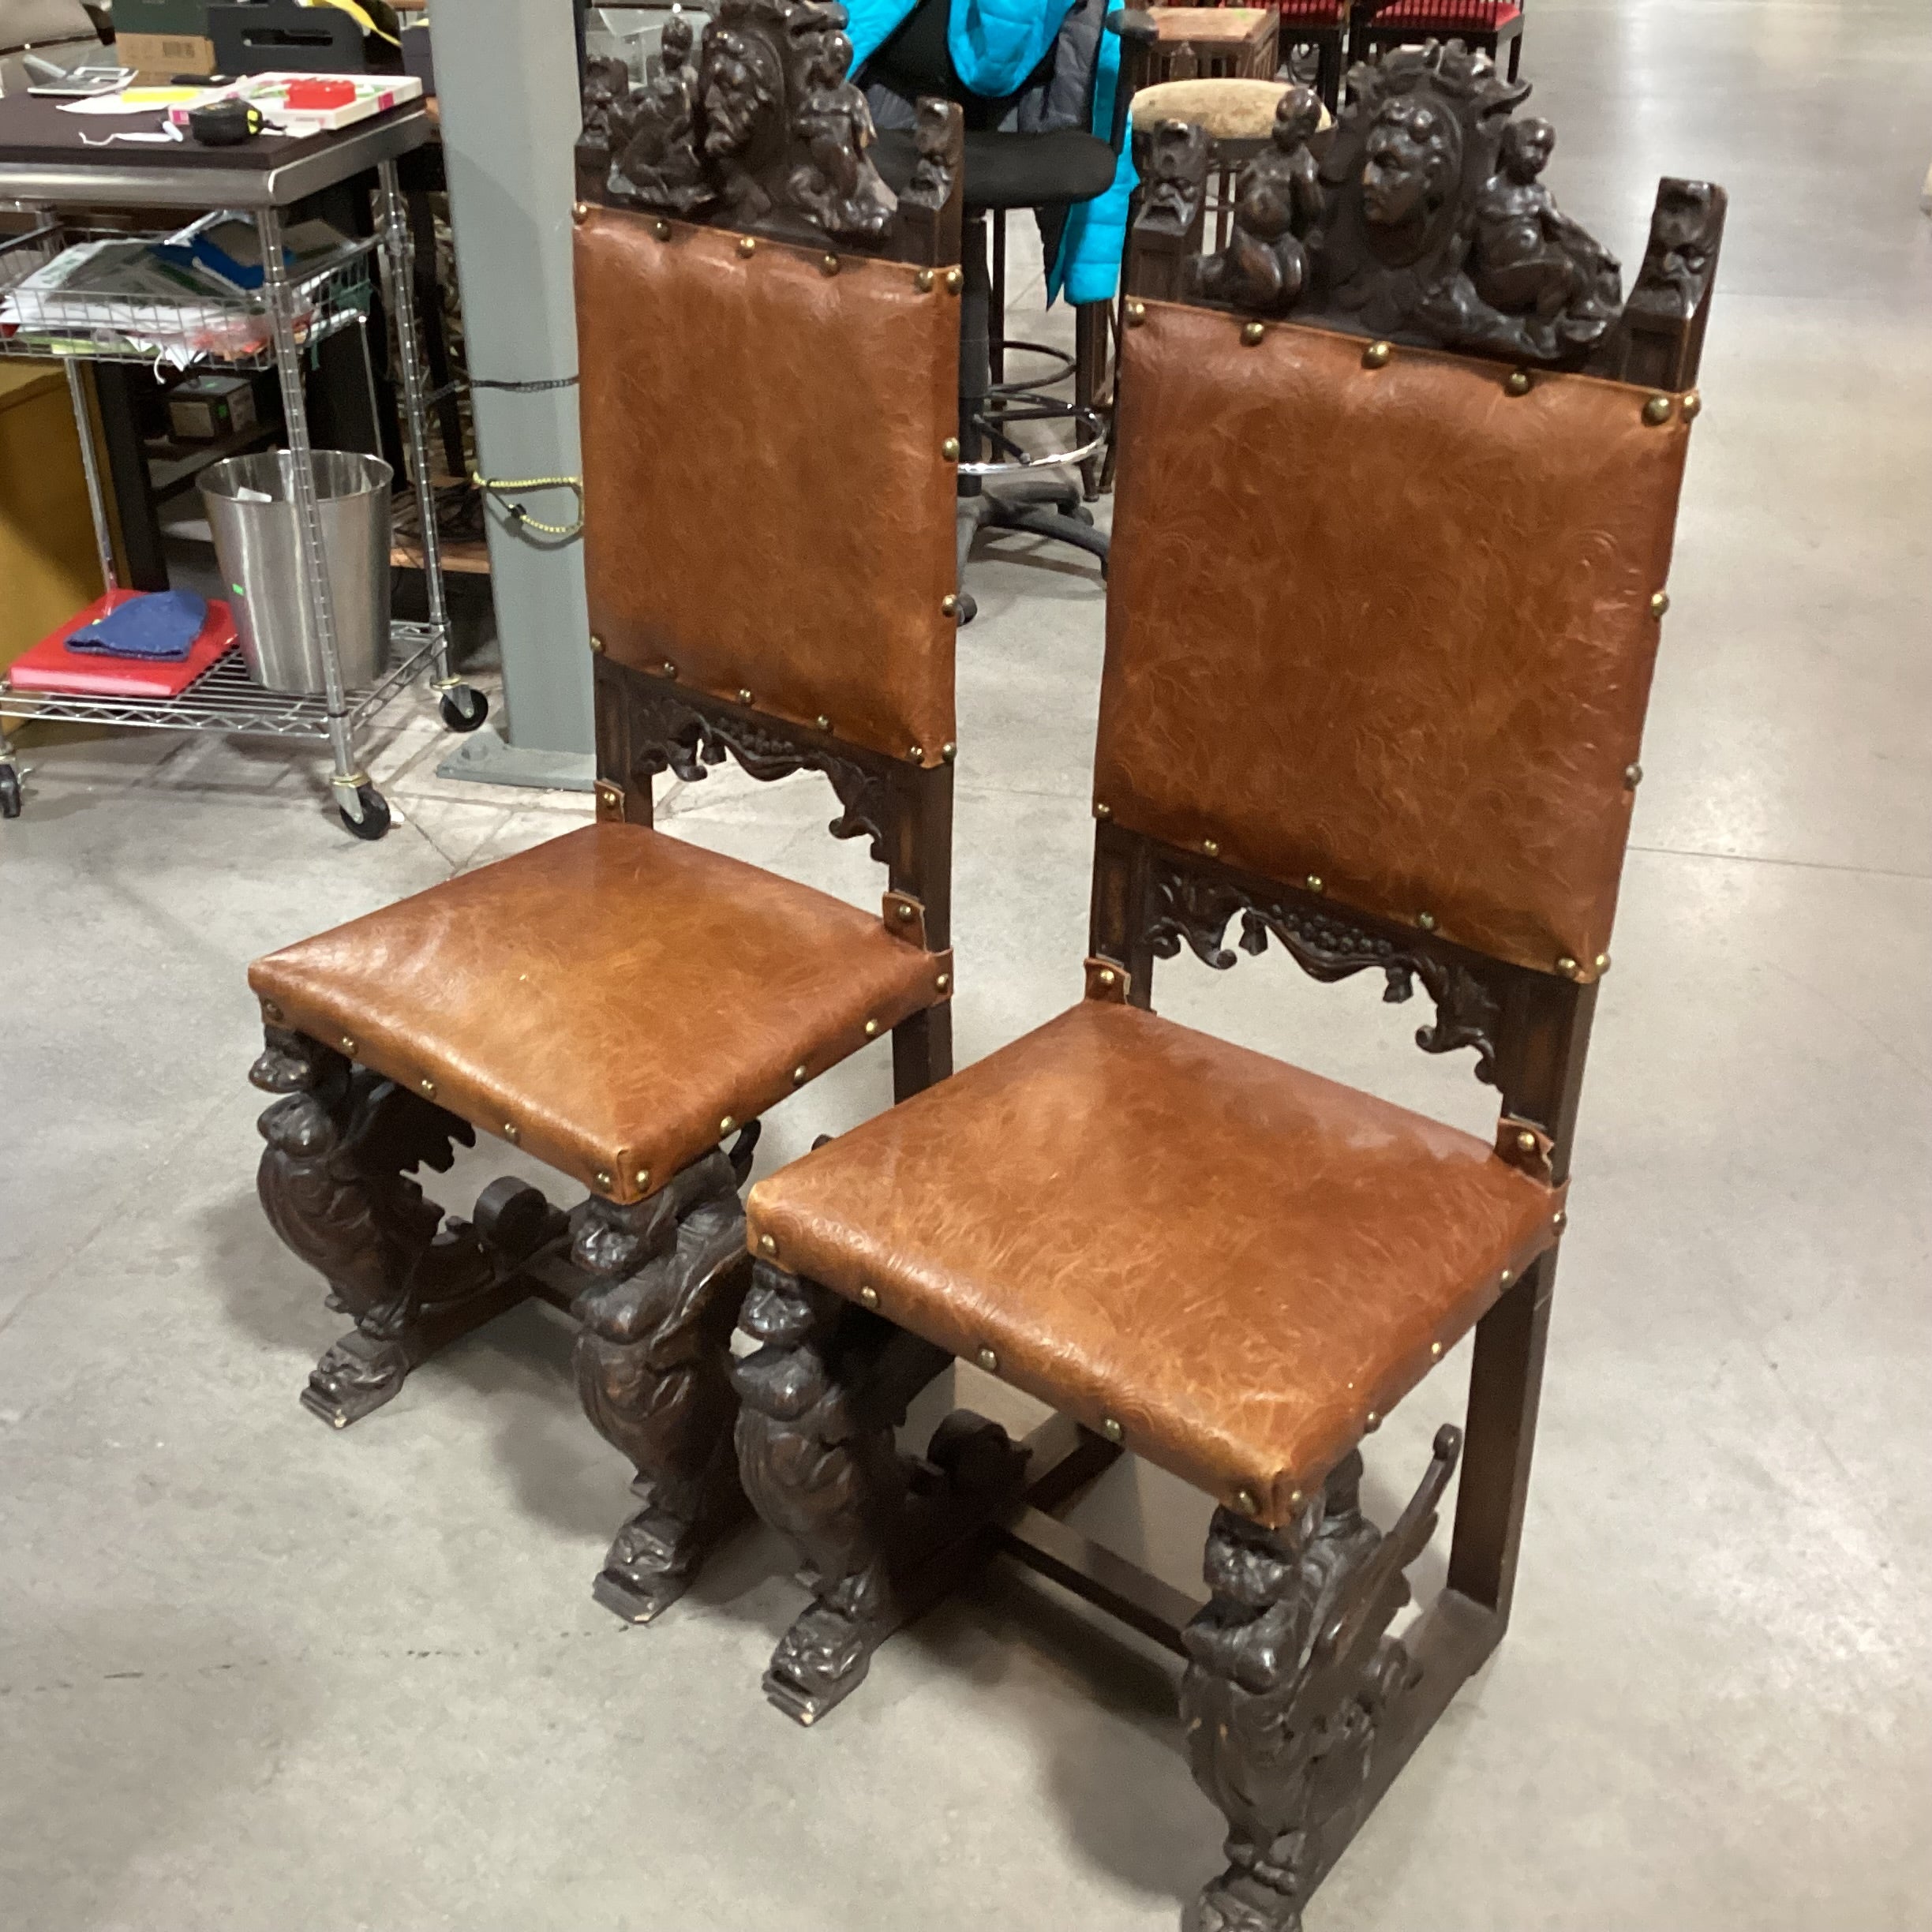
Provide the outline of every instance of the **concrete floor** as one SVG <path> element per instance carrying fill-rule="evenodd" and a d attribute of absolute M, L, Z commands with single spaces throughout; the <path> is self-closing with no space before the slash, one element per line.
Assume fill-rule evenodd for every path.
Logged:
<path fill-rule="evenodd" d="M 794 1729 L 758 1695 L 762 1661 L 800 1599 L 776 1544 L 750 1535 L 654 1630 L 625 1631 L 590 1602 L 587 1585 L 625 1503 L 625 1469 L 580 1419 L 560 1321 L 525 1308 L 421 1372 L 395 1405 L 343 1436 L 316 1426 L 294 1398 L 337 1324 L 254 1203 L 250 956 L 575 823 L 585 804 L 437 782 L 440 741 L 420 718 L 389 736 L 380 765 L 403 823 L 374 848 L 341 834 L 315 761 L 255 744 L 130 738 L 41 748 L 25 820 L 0 829 L 0 1926 L 28 1932 L 650 1928 L 1162 1932 L 1216 1864 L 1217 1825 L 1177 1750 L 1170 1666 L 1043 1586 L 998 1572 L 882 1653 L 866 1692 L 818 1733 Z M 1634 263 L 1660 171 L 1720 178 L 1733 200 L 1616 952 L 1597 1028 L 1514 1631 L 1401 1779 L 1308 1915 L 1316 1931 L 1907 1931 L 1932 1923 L 1932 1502 L 1928 1495 L 1932 1125 L 1923 989 L 1932 934 L 1932 786 L 1926 772 L 1932 232 L 1915 204 L 1932 144 L 1932 21 L 1916 0 L 1537 0 L 1525 63 L 1560 135 L 1551 180 L 1568 209 Z M 1084 567 L 1007 539 L 973 577 L 983 615 L 961 638 L 957 1025 L 962 1059 L 979 1055 L 1077 996 L 1090 833 L 1085 805 L 1103 602 Z M 1493 1102 L 1457 1066 L 1424 1059 L 1365 983 L 1320 990 L 1274 955 L 1222 979 L 1185 961 L 1165 969 L 1161 1006 L 1483 1129 Z M 875 904 L 877 878 L 858 849 L 822 837 L 833 800 L 816 780 L 760 788 L 721 773 L 675 798 L 674 830 Z M 1119 1546 L 1192 1582 L 1204 1507 L 1177 1485 L 1124 1466 L 1087 1507 Z M 889 1099 L 882 1047 L 777 1110 L 766 1145 L 777 1161 Z M 1460 1413 L 1455 1361 L 1375 1440 L 1372 1502 L 1406 1494 L 1435 1421 Z M 452 1202 L 507 1162 L 496 1148 L 459 1171 Z"/>

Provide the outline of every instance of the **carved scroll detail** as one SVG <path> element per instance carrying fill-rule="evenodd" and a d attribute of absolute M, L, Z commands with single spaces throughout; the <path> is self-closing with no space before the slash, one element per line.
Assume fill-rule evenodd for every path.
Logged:
<path fill-rule="evenodd" d="M 632 88 L 620 62 L 587 64 L 578 163 L 617 202 L 687 218 L 720 208 L 731 226 L 784 239 L 878 250 L 887 243 L 897 204 L 869 157 L 876 134 L 863 93 L 845 77 L 852 53 L 844 7 L 822 0 L 724 0 L 695 51 L 687 17 L 674 15 L 664 30 L 661 72 L 645 86 Z M 935 185 L 930 168 L 922 191 L 930 196 Z"/>
<path fill-rule="evenodd" d="M 1339 915 L 1256 897 L 1234 881 L 1155 857 L 1151 867 L 1146 940 L 1156 957 L 1177 957 L 1183 942 L 1205 964 L 1219 972 L 1233 968 L 1237 955 L 1222 944 L 1228 923 L 1238 912 L 1241 918 L 1241 949 L 1254 957 L 1264 953 L 1271 934 L 1310 976 L 1330 983 L 1364 971 L 1380 970 L 1385 976 L 1384 1002 L 1398 1004 L 1411 998 L 1419 978 L 1436 1007 L 1436 1023 L 1417 1029 L 1416 1043 L 1432 1054 L 1473 1047 L 1477 1055 L 1476 1076 L 1487 1084 L 1498 1084 L 1495 1060 L 1502 1012 L 1496 996 L 1469 968 L 1425 943 L 1402 944 Z"/>
<path fill-rule="evenodd" d="M 757 1137 L 754 1122 L 743 1129 L 730 1153 L 714 1151 L 684 1170 L 654 1196 L 627 1206 L 593 1196 L 577 1228 L 571 1259 L 591 1277 L 571 1309 L 582 1326 L 574 1350 L 580 1396 L 593 1427 L 633 1462 L 638 1508 L 616 1537 L 593 1591 L 600 1601 L 631 1622 L 648 1623 L 685 1591 L 708 1549 L 743 1505 L 731 1444 L 736 1402 L 728 1381 L 729 1339 L 750 1277 L 739 1194 Z"/>
<path fill-rule="evenodd" d="M 1389 1712 L 1420 1680 L 1409 1652 L 1385 1632 L 1410 1595 L 1404 1573 L 1433 1534 L 1436 1508 L 1461 1451 L 1461 1432 L 1447 1425 L 1436 1436 L 1433 1461 L 1399 1522 L 1385 1538 L 1360 1509 L 1361 1455 L 1351 1451 L 1293 1523 L 1274 1531 L 1220 1508 L 1211 1522 L 1204 1571 L 1212 1597 L 1182 1633 L 1189 1663 L 1181 1685 L 1181 1712 L 1195 1781 L 1227 1819 L 1226 1869 L 1195 1901 L 1184 1922 L 1188 1932 L 1299 1932 L 1302 1908 L 1320 1870 L 1323 1832 L 1359 1804 Z"/>
<path fill-rule="evenodd" d="M 702 709 L 665 687 L 637 680 L 631 698 L 634 775 L 641 781 L 668 769 L 682 780 L 698 781 L 729 752 L 751 778 L 773 781 L 807 769 L 820 772 L 830 781 L 844 809 L 829 825 L 830 833 L 840 838 L 870 837 L 871 857 L 880 863 L 887 861 L 886 829 L 890 822 L 887 777 L 824 744 L 791 736 L 762 719 Z"/>

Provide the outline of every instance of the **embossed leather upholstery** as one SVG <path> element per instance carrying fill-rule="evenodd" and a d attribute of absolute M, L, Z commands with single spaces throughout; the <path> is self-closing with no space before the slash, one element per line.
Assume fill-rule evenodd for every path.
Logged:
<path fill-rule="evenodd" d="M 1338 901 L 1412 922 L 1427 913 L 1447 939 L 1550 972 L 1567 958 L 1588 979 L 1608 945 L 1659 624 L 1650 601 L 1667 579 L 1689 425 L 1680 399 L 1659 427 L 1643 419 L 1649 391 L 1581 376 L 1536 373 L 1526 395 L 1507 392 L 1507 366 L 1398 346 L 1384 367 L 1366 366 L 1363 340 L 1297 324 L 1269 324 L 1259 346 L 1244 344 L 1241 317 L 1153 301 L 1125 335 L 1119 418 L 1121 448 L 1095 795 L 1121 825 L 1197 851 L 1212 840 L 1229 863 L 1294 883 L 1316 874 Z"/>
<path fill-rule="evenodd" d="M 590 627 L 614 660 L 657 674 L 671 662 L 680 682 L 728 699 L 749 690 L 758 709 L 808 725 L 823 717 L 836 736 L 894 757 L 936 766 L 954 733 L 954 619 L 941 605 L 957 590 L 953 468 L 942 445 L 957 433 L 960 301 L 940 273 L 920 292 L 913 267 L 843 256 L 829 275 L 823 253 L 761 241 L 747 258 L 733 233 L 671 222 L 663 241 L 650 217 L 597 208 L 579 223 L 575 238 L 582 449 L 587 492 L 585 551 Z"/>
<path fill-rule="evenodd" d="M 1091 1001 L 757 1184 L 747 1202 L 752 1248 L 852 1297 L 870 1287 L 884 1316 L 964 1357 L 991 1349 L 1000 1376 L 1098 1428 L 1118 1421 L 1128 1447 L 1266 1522 L 1278 1523 L 1357 1440 L 1495 1301 L 1504 1283 L 1552 1242 L 1563 1197 L 1463 1133 L 1129 1005 Z"/>
<path fill-rule="evenodd" d="M 792 1091 L 796 1068 L 813 1077 L 907 1017 L 949 998 L 952 959 L 892 935 L 881 918 L 777 876 L 638 826 L 617 823 L 582 828 L 256 961 L 249 976 L 272 1023 L 295 1028 L 411 1087 L 431 1081 L 437 1103 L 621 1202 L 649 1193 L 728 1132 Z"/>

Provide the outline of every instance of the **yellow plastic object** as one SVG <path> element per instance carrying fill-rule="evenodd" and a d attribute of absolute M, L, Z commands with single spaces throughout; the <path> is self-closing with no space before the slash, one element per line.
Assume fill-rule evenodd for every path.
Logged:
<path fill-rule="evenodd" d="M 79 442 L 64 373 L 58 365 L 0 361 L 0 669 L 99 595 L 102 587 Z"/>

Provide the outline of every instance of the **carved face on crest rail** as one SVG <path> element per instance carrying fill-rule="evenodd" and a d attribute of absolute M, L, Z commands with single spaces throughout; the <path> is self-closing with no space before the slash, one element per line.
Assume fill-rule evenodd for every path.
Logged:
<path fill-rule="evenodd" d="M 1411 231 L 1419 247 L 1428 228 L 1455 193 L 1462 173 L 1462 140 L 1458 125 L 1442 108 L 1426 101 L 1405 96 L 1387 102 L 1377 114 L 1368 134 L 1361 180 L 1362 204 L 1367 220 L 1379 229 Z"/>

